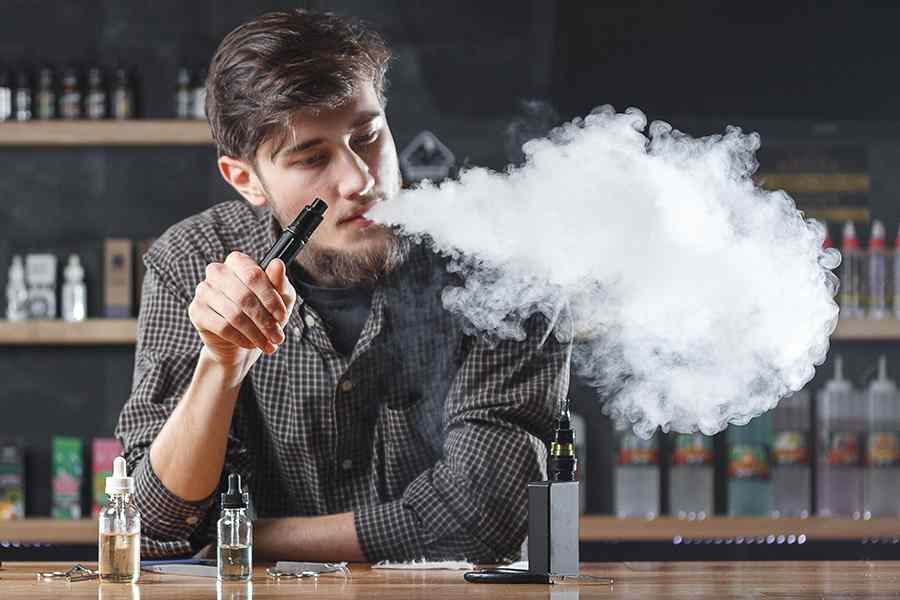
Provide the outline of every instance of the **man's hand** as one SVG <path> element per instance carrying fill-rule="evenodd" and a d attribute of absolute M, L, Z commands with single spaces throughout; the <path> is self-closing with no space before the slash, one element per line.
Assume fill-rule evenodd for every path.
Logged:
<path fill-rule="evenodd" d="M 205 279 L 199 283 L 188 311 L 192 323 L 198 332 L 210 357 L 224 366 L 240 368 L 243 375 L 263 352 L 271 355 L 285 339 L 283 330 L 296 300 L 296 293 L 287 276 L 284 263 L 277 259 L 272 261 L 264 272 L 248 255 L 233 251 L 223 263 L 212 263 L 207 266 Z"/>

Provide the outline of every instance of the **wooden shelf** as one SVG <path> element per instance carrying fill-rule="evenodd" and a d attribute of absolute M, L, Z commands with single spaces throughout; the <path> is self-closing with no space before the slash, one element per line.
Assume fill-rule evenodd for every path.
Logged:
<path fill-rule="evenodd" d="M 83 121 L 48 121 L 6 122 L 0 123 L 0 146 L 64 146 L 87 145 L 124 145 L 133 146 L 156 145 L 212 145 L 212 139 L 207 121 L 197 120 L 117 120 Z"/>
<path fill-rule="evenodd" d="M 891 341 L 900 340 L 900 320 L 891 318 L 882 320 L 860 319 L 845 319 L 841 320 L 832 336 L 832 340 L 857 341 Z"/>
<path fill-rule="evenodd" d="M 695 521 L 666 517 L 649 520 L 639 519 L 622 519 L 605 516 L 584 516 L 581 521 L 581 541 L 669 541 L 677 539 L 714 539 L 763 538 L 794 535 L 798 537 L 803 534 L 806 540 L 859 540 L 867 538 L 900 538 L 900 518 L 879 518 L 868 520 L 814 517 L 806 519 L 790 518 L 776 519 L 760 518 L 713 517 Z"/>
<path fill-rule="evenodd" d="M 89 319 L 83 322 L 71 323 L 60 320 L 37 320 L 18 322 L 0 321 L 0 345 L 109 345 L 134 344 L 136 339 L 137 319 Z"/>
<path fill-rule="evenodd" d="M 653 520 L 631 519 L 589 515 L 581 518 L 581 541 L 672 541 L 678 538 L 685 540 L 710 539 L 764 539 L 770 536 L 804 536 L 807 541 L 861 540 L 867 538 L 900 538 L 900 518 L 887 518 L 860 520 L 833 518 L 783 519 L 713 517 L 695 522 L 669 517 L 661 517 Z M 23 520 L 0 521 L 0 541 L 28 543 L 51 543 L 94 544 L 97 538 L 97 521 L 92 519 L 70 521 L 45 518 L 28 518 Z"/>
<path fill-rule="evenodd" d="M 94 519 L 68 520 L 60 520 L 48 518 L 28 518 L 17 520 L 0 521 L 0 542 L 37 543 L 78 544 L 95 544 L 98 539 L 98 522 Z"/>

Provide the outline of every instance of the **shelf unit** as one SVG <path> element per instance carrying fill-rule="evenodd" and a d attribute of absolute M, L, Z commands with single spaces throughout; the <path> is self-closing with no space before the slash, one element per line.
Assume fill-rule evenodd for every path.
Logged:
<path fill-rule="evenodd" d="M 89 146 L 93 145 L 146 146 L 175 145 L 208 145 L 213 144 L 208 122 L 199 120 L 108 120 L 38 121 L 0 123 L 0 146 Z"/>
<path fill-rule="evenodd" d="M 0 321 L 0 345 L 14 346 L 31 345 L 51 345 L 66 346 L 89 345 L 121 345 L 134 344 L 136 339 L 137 319 L 89 319 L 85 321 L 72 323 L 60 320 L 35 320 L 19 322 Z"/>
<path fill-rule="evenodd" d="M 622 519 L 608 516 L 588 515 L 580 519 L 580 539 L 584 542 L 615 541 L 630 542 L 711 539 L 754 539 L 783 536 L 805 536 L 805 541 L 848 541 L 868 539 L 900 538 L 900 518 L 884 518 L 865 520 L 835 518 L 781 519 L 713 517 L 697 521 L 691 521 L 669 517 L 662 517 L 650 520 L 636 519 Z M 28 518 L 20 520 L 0 521 L 0 542 L 27 543 L 92 544 L 97 541 L 97 521 L 93 519 L 67 521 L 44 518 Z"/>

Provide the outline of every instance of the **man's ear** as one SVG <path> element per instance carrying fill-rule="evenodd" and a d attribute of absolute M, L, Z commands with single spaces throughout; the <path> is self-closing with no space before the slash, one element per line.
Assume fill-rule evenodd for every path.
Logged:
<path fill-rule="evenodd" d="M 220 173 L 226 181 L 246 199 L 255 206 L 264 206 L 268 200 L 261 182 L 255 172 L 247 162 L 227 156 L 222 156 L 217 160 Z"/>

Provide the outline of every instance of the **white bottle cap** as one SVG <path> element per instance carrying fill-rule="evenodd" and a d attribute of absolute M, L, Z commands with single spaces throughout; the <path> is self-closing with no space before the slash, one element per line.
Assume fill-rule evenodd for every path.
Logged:
<path fill-rule="evenodd" d="M 68 258 L 68 263 L 64 271 L 65 280 L 71 283 L 78 283 L 82 281 L 84 277 L 84 270 L 77 255 L 71 254 Z"/>
<path fill-rule="evenodd" d="M 120 456 L 115 458 L 113 466 L 113 475 L 106 478 L 106 494 L 109 495 L 119 493 L 134 493 L 134 481 L 132 477 L 128 477 L 126 472 L 127 468 L 125 459 Z"/>

